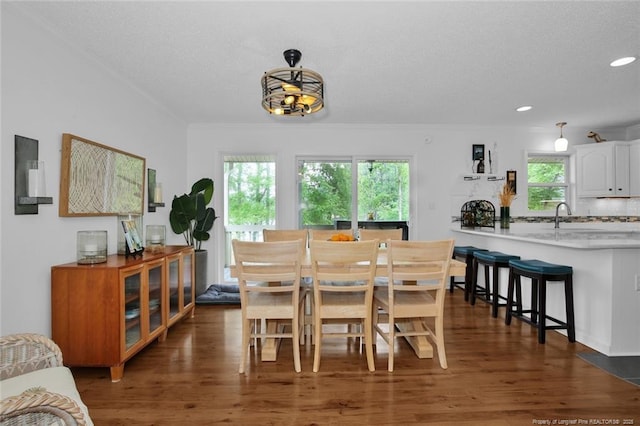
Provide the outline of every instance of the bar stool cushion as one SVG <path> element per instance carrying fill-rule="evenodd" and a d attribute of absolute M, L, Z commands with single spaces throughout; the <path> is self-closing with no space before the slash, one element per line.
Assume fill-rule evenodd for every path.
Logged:
<path fill-rule="evenodd" d="M 453 251 L 454 255 L 464 256 L 474 254 L 475 252 L 482 251 L 486 251 L 486 249 L 483 249 L 472 246 L 455 246 Z"/>
<path fill-rule="evenodd" d="M 474 257 L 480 261 L 486 262 L 497 263 L 507 263 L 511 260 L 515 260 L 520 259 L 520 256 L 507 254 L 501 252 L 495 251 L 478 251 L 474 253 Z"/>
<path fill-rule="evenodd" d="M 509 265 L 522 271 L 536 274 L 547 275 L 563 275 L 572 274 L 573 268 L 569 266 L 554 264 L 538 260 L 521 260 L 515 259 L 513 260 L 509 260 Z"/>

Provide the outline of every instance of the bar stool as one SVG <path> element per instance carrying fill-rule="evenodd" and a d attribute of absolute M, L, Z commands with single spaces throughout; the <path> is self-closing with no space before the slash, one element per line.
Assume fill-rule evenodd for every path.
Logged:
<path fill-rule="evenodd" d="M 475 305 L 476 296 L 480 288 L 484 296 L 484 301 L 492 304 L 492 316 L 497 319 L 499 306 L 506 306 L 506 303 L 500 303 L 500 299 L 506 302 L 507 298 L 499 294 L 499 284 L 500 268 L 509 268 L 509 260 L 519 260 L 521 256 L 511 255 L 496 251 L 475 251 L 474 255 L 472 279 L 472 284 L 470 304 Z M 479 265 L 484 265 L 485 287 L 479 287 L 477 282 Z M 490 266 L 493 270 L 492 289 L 490 288 L 489 271 Z"/>
<path fill-rule="evenodd" d="M 566 329 L 569 342 L 575 342 L 575 331 L 573 297 L 572 270 L 571 266 L 553 264 L 538 260 L 509 260 L 509 268 L 510 266 L 505 324 L 510 325 L 512 316 L 538 327 L 538 343 L 545 344 L 545 333 L 547 329 Z M 564 281 L 566 317 L 566 322 L 561 321 L 546 314 L 546 286 L 548 281 Z M 522 310 L 521 289 L 521 277 L 526 277 L 532 279 L 531 300 L 531 310 Z M 514 310 L 513 303 L 514 289 L 516 294 L 516 305 Z M 553 321 L 557 325 L 546 325 L 546 320 Z M 529 318 L 525 316 L 526 312 L 530 314 Z"/>
<path fill-rule="evenodd" d="M 464 300 L 468 302 L 471 289 L 471 284 L 474 254 L 475 252 L 487 250 L 472 246 L 455 246 L 453 252 L 453 259 L 462 260 L 466 263 L 465 276 L 464 282 L 455 280 L 453 276 L 450 279 L 450 293 L 454 292 L 454 286 L 464 290 Z"/>

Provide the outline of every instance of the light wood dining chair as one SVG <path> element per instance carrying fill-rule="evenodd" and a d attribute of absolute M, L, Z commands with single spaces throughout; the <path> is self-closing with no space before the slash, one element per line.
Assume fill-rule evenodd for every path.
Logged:
<path fill-rule="evenodd" d="M 301 265 L 303 254 L 299 241 L 267 242 L 248 242 L 234 239 L 232 243 L 240 292 L 242 317 L 242 348 L 239 372 L 244 374 L 251 338 L 292 338 L 294 365 L 296 373 L 301 371 L 299 342 L 302 326 L 301 317 L 304 304 L 300 289 Z M 280 325 L 272 330 L 256 327 L 257 321 L 277 321 L 290 320 L 291 324 L 290 331 Z"/>
<path fill-rule="evenodd" d="M 368 240 L 377 239 L 382 243 L 386 243 L 387 240 L 402 240 L 403 235 L 403 231 L 401 228 L 391 229 L 372 229 L 360 228 L 358 231 L 359 237 L 359 241 L 364 241 Z"/>
<path fill-rule="evenodd" d="M 388 371 L 394 371 L 394 351 L 395 337 L 409 337 L 415 339 L 431 338 L 436 347 L 441 368 L 447 368 L 443 329 L 444 300 L 454 244 L 454 240 L 426 241 L 407 241 L 389 240 L 387 250 L 387 266 L 389 285 L 375 290 L 373 304 L 374 328 L 389 345 Z M 388 323 L 384 325 L 378 322 L 380 310 L 388 319 Z"/>
<path fill-rule="evenodd" d="M 268 242 L 286 241 L 290 241 L 301 240 L 303 251 L 305 251 L 308 246 L 308 233 L 307 229 L 279 229 L 275 230 L 271 229 L 263 229 L 263 241 Z"/>
<path fill-rule="evenodd" d="M 265 228 L 263 231 L 263 241 L 268 242 L 300 240 L 301 248 L 303 255 L 306 255 L 306 251 L 308 246 L 308 229 L 280 229 L 274 230 Z M 305 308 L 303 320 L 305 327 L 305 333 L 300 334 L 300 343 L 305 344 L 305 335 L 311 336 L 312 316 L 313 299 L 312 282 L 310 279 L 301 278 L 301 287 L 302 295 L 305 300 Z"/>
<path fill-rule="evenodd" d="M 379 241 L 375 240 L 360 242 L 338 242 L 318 240 L 310 240 L 310 246 L 312 273 L 314 284 L 314 340 L 315 344 L 313 370 L 316 373 L 319 369 L 322 341 L 324 337 L 334 336 L 357 337 L 364 341 L 367 361 L 369 371 L 375 371 L 372 337 L 374 336 L 372 326 L 372 312 L 373 286 L 376 269 Z M 349 327 L 345 333 L 327 329 L 326 325 L 331 325 L 336 323 L 352 325 L 357 323 L 358 327 Z"/>
<path fill-rule="evenodd" d="M 387 240 L 402 240 L 403 232 L 402 228 L 390 229 L 368 229 L 362 228 L 358 230 L 359 236 L 359 241 L 365 241 L 369 240 L 378 239 L 381 247 L 386 247 Z M 388 277 L 376 277 L 374 284 L 376 286 L 386 286 L 388 282 Z"/>

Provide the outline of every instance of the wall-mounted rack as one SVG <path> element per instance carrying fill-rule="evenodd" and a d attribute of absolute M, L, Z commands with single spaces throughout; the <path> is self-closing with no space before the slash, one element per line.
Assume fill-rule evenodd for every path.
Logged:
<path fill-rule="evenodd" d="M 15 135 L 14 143 L 15 145 L 15 158 L 14 201 L 14 212 L 16 215 L 31 214 L 38 214 L 38 205 L 43 204 L 53 204 L 53 198 L 44 196 L 29 196 L 28 166 L 28 162 L 33 161 L 38 161 L 38 140 L 33 139 L 17 135 Z"/>
<path fill-rule="evenodd" d="M 492 175 L 484 174 L 465 174 L 467 175 L 463 175 L 463 180 L 466 181 L 471 181 L 480 180 L 484 178 L 488 181 L 501 181 L 506 179 L 505 176 Z"/>

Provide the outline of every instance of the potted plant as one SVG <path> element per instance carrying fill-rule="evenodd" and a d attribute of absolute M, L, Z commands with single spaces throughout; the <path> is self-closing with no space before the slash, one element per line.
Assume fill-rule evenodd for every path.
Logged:
<path fill-rule="evenodd" d="M 190 193 L 178 196 L 174 196 L 169 217 L 171 227 L 174 233 L 183 235 L 187 244 L 193 246 L 196 252 L 196 275 L 195 279 L 196 295 L 202 294 L 207 289 L 207 251 L 201 248 L 202 241 L 207 241 L 210 237 L 210 232 L 217 217 L 213 208 L 207 206 L 213 198 L 214 188 L 213 180 L 209 178 L 202 178 L 193 184 Z"/>

